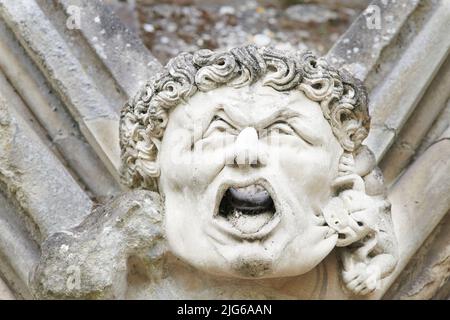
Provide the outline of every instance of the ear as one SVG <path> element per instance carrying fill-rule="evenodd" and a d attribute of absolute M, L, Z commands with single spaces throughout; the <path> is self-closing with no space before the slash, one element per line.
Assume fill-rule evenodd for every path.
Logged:
<path fill-rule="evenodd" d="M 133 184 L 138 185 L 143 188 L 152 190 L 156 190 L 157 186 L 157 180 L 160 175 L 160 164 L 158 154 L 159 153 L 160 141 L 156 138 L 148 138 L 139 141 L 136 145 L 135 152 L 136 159 L 134 163 L 128 165 L 133 176 Z"/>
<path fill-rule="evenodd" d="M 133 188 L 141 188 L 150 190 L 154 191 L 158 190 L 157 180 L 160 174 L 159 162 L 145 159 L 137 159 L 134 165 L 129 168 L 132 173 L 133 173 L 131 182 L 128 184 Z"/>
<path fill-rule="evenodd" d="M 334 109 L 331 114 L 331 124 L 333 132 L 338 138 L 343 148 L 347 151 L 352 153 L 358 148 L 366 134 L 366 129 L 362 127 L 360 121 L 357 117 L 353 110 L 353 106 L 347 103 L 343 103 Z"/>

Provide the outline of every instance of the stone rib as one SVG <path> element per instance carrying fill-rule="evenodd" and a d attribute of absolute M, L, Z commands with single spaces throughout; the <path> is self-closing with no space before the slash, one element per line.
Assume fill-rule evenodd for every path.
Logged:
<path fill-rule="evenodd" d="M 46 140 L 50 139 L 47 143 L 61 160 L 75 175 L 94 197 L 108 197 L 117 193 L 121 190 L 118 184 L 113 178 L 82 135 L 77 125 L 63 104 L 48 86 L 48 84 L 36 67 L 28 58 L 26 54 L 4 25 L 0 22 L 0 66 L 8 80 L 21 97 L 33 115 L 34 124 L 40 124 Z M 94 175 L 97 179 L 91 179 Z"/>
<path fill-rule="evenodd" d="M 374 0 L 366 10 L 357 18 L 346 32 L 329 51 L 326 58 L 338 68 L 342 67 L 348 70 L 361 80 L 365 80 L 378 62 L 379 62 L 382 51 L 391 43 L 411 14 L 419 4 L 419 0 L 401 0 L 393 2 L 389 2 L 380 0 Z M 380 16 L 381 28 L 372 28 L 370 17 L 373 10 L 379 10 Z"/>
<path fill-rule="evenodd" d="M 385 180 L 388 184 L 393 181 L 410 162 L 414 156 L 421 142 L 442 110 L 443 110 L 450 95 L 447 88 L 450 88 L 450 59 L 447 60 L 440 70 L 438 74 L 433 80 L 424 96 L 420 101 L 413 113 L 406 123 L 392 146 L 387 152 L 381 161 L 380 166 L 383 171 Z"/>
<path fill-rule="evenodd" d="M 450 38 L 447 33 L 450 28 L 450 3 L 445 1 L 436 7 L 432 16 L 404 53 L 392 71 L 374 92 L 372 92 L 370 109 L 372 113 L 372 127 L 366 143 L 374 153 L 378 161 L 382 158 L 395 139 L 397 135 L 419 102 L 428 86 L 447 56 L 450 48 Z"/>
<path fill-rule="evenodd" d="M 2 17 L 15 34 L 22 45 L 60 96 L 79 125 L 81 131 L 107 167 L 112 175 L 118 179 L 119 155 L 119 145 L 110 141 L 118 141 L 118 116 L 105 97 L 99 90 L 94 80 L 88 75 L 80 61 L 72 54 L 72 50 L 47 18 L 35 1 L 0 1 L 0 13 Z"/>

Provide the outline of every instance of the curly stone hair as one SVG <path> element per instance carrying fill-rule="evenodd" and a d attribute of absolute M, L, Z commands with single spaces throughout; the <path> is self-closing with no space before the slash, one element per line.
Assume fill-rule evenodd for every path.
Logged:
<path fill-rule="evenodd" d="M 123 183 L 132 188 L 156 190 L 159 171 L 155 163 L 159 147 L 168 119 L 170 109 L 192 97 L 197 91 L 208 91 L 224 85 L 236 88 L 250 85 L 260 79 L 264 85 L 279 91 L 300 90 L 311 100 L 319 103 L 324 116 L 344 150 L 354 154 L 368 134 L 370 121 L 368 112 L 366 91 L 361 82 L 343 70 L 337 70 L 330 66 L 325 59 L 315 57 L 311 52 L 286 52 L 267 47 L 259 48 L 251 45 L 222 52 L 216 52 L 209 50 L 200 50 L 194 53 L 182 53 L 169 61 L 162 72 L 153 77 L 122 109 L 120 122 L 121 174 Z"/>

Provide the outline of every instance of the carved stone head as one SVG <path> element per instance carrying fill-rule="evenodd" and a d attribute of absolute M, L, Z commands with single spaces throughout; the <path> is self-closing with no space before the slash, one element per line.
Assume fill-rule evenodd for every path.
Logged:
<path fill-rule="evenodd" d="M 309 52 L 298 53 L 282 52 L 269 48 L 247 46 L 226 52 L 198 51 L 193 54 L 183 53 L 171 60 L 161 74 L 156 75 L 122 111 L 120 128 L 123 181 L 130 187 L 157 190 L 162 197 L 165 208 L 165 232 L 172 252 L 191 265 L 208 272 L 222 275 L 249 278 L 291 276 L 306 273 L 323 260 L 335 246 L 364 247 L 379 231 L 379 213 L 390 208 L 383 195 L 382 181 L 369 150 L 360 144 L 368 134 L 369 122 L 366 93 L 360 82 L 344 71 L 336 70 Z M 359 258 L 344 258 L 348 266 L 369 262 L 367 256 Z"/>

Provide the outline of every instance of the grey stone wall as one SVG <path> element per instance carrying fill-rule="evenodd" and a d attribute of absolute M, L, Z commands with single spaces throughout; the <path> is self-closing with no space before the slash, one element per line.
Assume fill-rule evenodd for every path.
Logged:
<path fill-rule="evenodd" d="M 142 83 L 162 67 L 137 36 L 126 28 L 108 7 L 94 1 L 80 0 L 45 1 L 41 0 L 0 0 L 0 298 L 32 298 L 29 288 L 29 277 L 40 256 L 40 245 L 49 235 L 77 225 L 87 216 L 95 204 L 107 200 L 123 191 L 118 181 L 119 150 L 118 145 L 118 111 L 126 99 L 132 95 Z M 350 70 L 366 83 L 370 90 L 371 134 L 365 142 L 374 152 L 388 182 L 394 224 L 400 247 L 400 262 L 393 276 L 389 277 L 372 298 L 431 298 L 448 299 L 450 294 L 449 276 L 448 213 L 450 206 L 450 147 L 449 118 L 450 78 L 449 59 L 450 2 L 445 0 L 406 0 L 388 1 L 374 0 L 326 55 L 329 61 Z M 72 17 L 74 8 L 80 8 L 81 25 L 72 29 L 67 27 L 67 21 Z M 346 298 L 331 295 L 326 298 Z"/>

